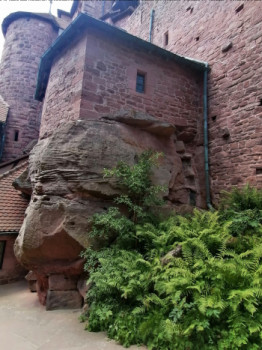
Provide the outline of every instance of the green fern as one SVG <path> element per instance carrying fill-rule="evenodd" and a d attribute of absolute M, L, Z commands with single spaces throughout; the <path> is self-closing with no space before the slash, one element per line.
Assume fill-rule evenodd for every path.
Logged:
<path fill-rule="evenodd" d="M 124 163 L 106 174 L 121 177 L 121 186 L 126 187 L 126 194 L 116 200 L 117 205 L 126 207 L 129 217 L 123 217 L 119 208 L 116 207 L 103 214 L 96 214 L 92 220 L 94 237 L 115 237 L 110 246 L 99 251 L 87 250 L 83 255 L 86 259 L 85 269 L 90 273 L 89 282 L 92 286 L 88 292 L 87 299 L 90 307 L 87 313 L 89 331 L 106 331 L 108 336 L 127 346 L 134 344 L 146 344 L 149 350 L 257 350 L 262 348 L 262 238 L 260 192 L 253 189 L 248 195 L 246 188 L 241 195 L 236 191 L 223 209 L 213 212 L 195 210 L 191 216 L 184 217 L 177 215 L 161 221 L 153 217 L 147 201 L 139 195 L 149 196 L 149 192 L 153 193 L 150 180 L 150 166 L 144 164 L 147 158 L 143 158 L 142 166 L 128 167 Z M 147 176 L 146 182 L 142 177 Z M 241 203 L 234 203 L 241 199 Z"/>

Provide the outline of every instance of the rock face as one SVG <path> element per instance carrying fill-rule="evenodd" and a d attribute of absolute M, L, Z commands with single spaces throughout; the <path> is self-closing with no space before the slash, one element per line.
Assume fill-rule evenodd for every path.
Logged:
<path fill-rule="evenodd" d="M 172 125 L 158 121 L 151 117 L 142 113 L 122 112 L 113 116 L 109 116 L 96 120 L 71 122 L 63 126 L 54 132 L 52 136 L 39 142 L 32 151 L 30 156 L 29 175 L 32 186 L 32 195 L 29 207 L 26 212 L 26 216 L 15 245 L 15 253 L 18 260 L 27 268 L 35 272 L 37 276 L 38 293 L 42 303 L 47 302 L 47 309 L 58 308 L 59 292 L 68 290 L 68 285 L 77 285 L 77 281 L 83 270 L 83 261 L 79 256 L 80 252 L 91 245 L 99 249 L 103 242 L 95 241 L 89 237 L 88 233 L 90 229 L 89 219 L 94 213 L 105 211 L 112 203 L 112 199 L 121 192 L 114 180 L 103 178 L 103 168 L 113 168 L 120 160 L 132 165 L 136 160 L 137 155 L 146 150 L 150 149 L 164 153 L 164 157 L 161 161 L 160 167 L 154 170 L 153 182 L 169 186 L 165 197 L 175 198 L 175 185 L 177 178 L 181 178 L 182 166 L 181 158 L 175 150 L 175 129 Z M 73 293 L 71 289 L 63 299 L 61 307 L 65 307 L 67 297 Z M 79 306 L 79 298 L 75 297 L 76 305 L 70 303 L 70 307 Z"/>

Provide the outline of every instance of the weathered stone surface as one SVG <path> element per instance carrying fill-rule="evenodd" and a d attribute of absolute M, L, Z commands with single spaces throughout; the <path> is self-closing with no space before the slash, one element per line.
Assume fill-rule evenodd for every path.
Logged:
<path fill-rule="evenodd" d="M 161 258 L 161 264 L 163 265 L 167 265 L 172 259 L 173 258 L 182 257 L 182 247 L 181 245 L 177 245 L 177 247 L 171 251 L 166 254 L 165 256 Z"/>
<path fill-rule="evenodd" d="M 33 293 L 37 292 L 37 288 L 36 284 L 38 282 L 35 280 L 32 280 L 28 281 L 28 286 L 30 291 Z"/>
<path fill-rule="evenodd" d="M 72 290 L 76 290 L 77 284 L 77 280 L 76 276 L 67 276 L 60 274 L 53 274 L 49 276 L 49 290 L 52 291 L 61 291 Z"/>
<path fill-rule="evenodd" d="M 229 42 L 224 45 L 222 47 L 221 51 L 224 53 L 228 51 L 233 47 L 233 43 L 231 42 Z"/>
<path fill-rule="evenodd" d="M 176 144 L 176 151 L 179 153 L 184 153 L 185 151 L 185 146 L 183 141 L 177 141 Z"/>
<path fill-rule="evenodd" d="M 13 185 L 15 189 L 19 190 L 23 193 L 27 195 L 31 195 L 32 193 L 32 186 L 29 178 L 28 169 L 26 169 L 20 176 L 13 181 L 12 185 Z"/>
<path fill-rule="evenodd" d="M 262 27 L 262 1 L 245 1 L 240 2 L 230 1 L 190 1 L 190 5 L 185 5 L 185 1 L 154 1 L 154 9 L 156 13 L 152 34 L 154 44 L 163 47 L 163 33 L 169 31 L 169 43 L 164 48 L 188 57 L 196 58 L 208 62 L 211 69 L 208 74 L 208 123 L 210 179 L 211 197 L 213 204 L 217 204 L 222 190 L 230 190 L 234 184 L 241 187 L 246 183 L 251 183 L 258 188 L 262 188 L 262 175 L 256 172 L 256 168 L 262 167 L 261 148 L 262 131 L 261 124 L 261 81 L 262 77 L 261 58 L 262 31 L 257 29 Z M 138 7 L 133 15 L 120 20 L 116 24 L 128 32 L 145 40 L 148 40 L 148 21 L 141 21 L 141 17 L 149 19 L 152 8 L 151 1 L 140 1 Z M 187 135 L 187 128 L 177 139 L 185 142 L 186 152 L 190 152 L 190 146 L 187 142 L 193 136 Z M 203 127 L 200 117 L 197 122 L 197 146 L 201 146 Z M 193 146 L 200 162 L 193 158 L 198 170 L 203 162 L 203 153 L 200 147 Z M 199 171 L 196 179 L 199 183 L 200 191 L 203 192 L 204 176 Z M 180 97 L 183 102 L 189 102 L 197 109 L 196 100 L 184 96 Z M 194 114 L 188 109 L 182 121 L 194 120 Z M 224 138 L 220 131 L 227 127 L 231 135 L 226 132 Z M 180 88 L 184 84 L 181 80 Z M 198 81 L 203 81 L 202 76 Z"/>
<path fill-rule="evenodd" d="M 167 185 L 167 189 L 163 196 L 169 197 L 182 170 L 182 164 L 180 158 L 175 150 L 174 139 L 174 127 L 166 123 L 162 123 L 147 115 L 140 113 L 123 112 L 117 115 L 97 120 L 71 122 L 62 126 L 50 137 L 39 142 L 31 152 L 29 166 L 29 175 L 33 190 L 30 204 L 26 212 L 25 219 L 15 245 L 15 253 L 19 261 L 25 266 L 37 274 L 37 289 L 40 299 L 44 304 L 48 290 L 61 290 L 76 289 L 76 285 L 71 286 L 72 281 L 76 282 L 76 277 L 81 275 L 83 270 L 83 260 L 79 256 L 80 252 L 91 245 L 97 249 L 107 242 L 89 237 L 88 233 L 90 229 L 89 219 L 95 212 L 102 212 L 112 205 L 112 199 L 122 191 L 114 179 L 104 178 L 103 173 L 104 168 L 112 168 L 121 160 L 131 165 L 136 162 L 137 155 L 149 149 L 164 153 L 164 157 L 160 159 L 160 167 L 154 170 L 152 177 L 153 182 L 163 185 Z M 71 282 L 70 289 L 64 279 L 65 275 Z"/>
<path fill-rule="evenodd" d="M 125 111 L 121 110 L 113 115 L 103 116 L 101 119 L 116 121 L 122 123 L 132 126 L 141 128 L 143 130 L 156 135 L 161 136 L 173 136 L 176 130 L 175 126 L 165 122 L 160 121 L 153 117 L 149 115 L 142 112 L 130 111 Z"/>
<path fill-rule="evenodd" d="M 38 274 L 37 275 L 36 289 L 38 297 L 38 298 L 41 304 L 45 305 L 46 304 L 46 300 L 48 288 L 48 280 L 47 276 L 42 275 Z"/>
<path fill-rule="evenodd" d="M 91 283 L 86 284 L 88 283 L 87 282 L 88 278 L 83 276 L 81 276 L 78 281 L 77 284 L 77 288 L 79 292 L 82 296 L 84 298 L 85 298 L 88 291 L 91 287 Z"/>
<path fill-rule="evenodd" d="M 46 304 L 46 310 L 68 309 L 77 309 L 81 308 L 83 303 L 83 299 L 81 295 L 76 291 L 77 290 L 73 291 L 69 290 L 71 291 L 48 291 L 47 295 Z"/>
<path fill-rule="evenodd" d="M 5 140 L 2 161 L 8 161 L 17 158 L 30 151 L 31 141 L 38 139 L 39 136 L 41 104 L 33 98 L 35 92 L 38 67 L 42 54 L 47 50 L 57 36 L 57 31 L 51 22 L 41 17 L 35 18 L 29 14 L 24 13 L 22 17 L 18 16 L 9 24 L 5 38 L 5 44 L 0 65 L 0 93 L 10 107 L 6 125 Z M 16 141 L 14 138 L 15 132 L 17 136 Z"/>
<path fill-rule="evenodd" d="M 32 271 L 29 271 L 27 275 L 26 274 L 25 278 L 28 282 L 28 286 L 30 291 L 33 292 L 37 292 L 37 288 L 36 284 L 37 282 L 37 278 L 36 274 Z"/>

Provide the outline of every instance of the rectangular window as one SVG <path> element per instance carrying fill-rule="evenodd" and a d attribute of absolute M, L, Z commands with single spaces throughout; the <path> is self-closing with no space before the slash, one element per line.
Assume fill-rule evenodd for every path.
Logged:
<path fill-rule="evenodd" d="M 136 84 L 136 91 L 140 93 L 144 93 L 145 91 L 145 74 L 137 72 L 139 73 L 137 73 Z"/>
<path fill-rule="evenodd" d="M 169 37 L 168 30 L 164 35 L 164 46 L 167 46 L 169 42 Z"/>
<path fill-rule="evenodd" d="M 14 141 L 16 141 L 17 143 L 19 136 L 19 132 L 20 131 L 16 130 L 14 136 Z"/>
<path fill-rule="evenodd" d="M 2 269 L 3 262 L 5 249 L 6 241 L 0 241 L 0 269 Z"/>

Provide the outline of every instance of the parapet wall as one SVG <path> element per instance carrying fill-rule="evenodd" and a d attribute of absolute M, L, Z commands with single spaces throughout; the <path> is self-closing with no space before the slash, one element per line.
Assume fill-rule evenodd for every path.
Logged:
<path fill-rule="evenodd" d="M 173 52 L 206 61 L 210 64 L 211 70 L 209 77 L 209 136 L 211 179 L 211 185 L 213 200 L 217 199 L 221 190 L 230 188 L 234 185 L 240 186 L 247 182 L 259 187 L 262 187 L 262 122 L 262 95 L 261 91 L 262 85 L 261 49 L 262 41 L 262 3 L 258 1 L 241 2 L 237 1 L 169 1 L 143 1 L 129 18 L 117 24 L 129 32 L 146 40 L 149 38 L 150 16 L 151 10 L 155 9 L 152 33 L 152 42 Z"/>

